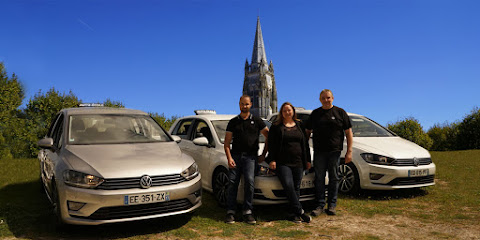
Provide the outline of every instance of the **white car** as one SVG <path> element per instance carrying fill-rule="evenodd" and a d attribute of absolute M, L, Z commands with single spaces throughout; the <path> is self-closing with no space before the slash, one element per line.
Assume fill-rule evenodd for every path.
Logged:
<path fill-rule="evenodd" d="M 414 143 L 398 136 L 396 134 L 362 115 L 348 113 L 352 123 L 353 139 L 353 145 L 352 162 L 348 164 L 342 163 L 340 167 L 341 178 L 339 191 L 346 193 L 351 193 L 356 192 L 360 189 L 383 190 L 389 190 L 407 188 L 416 188 L 434 185 L 434 179 L 436 167 L 432 161 L 429 152 L 425 149 Z M 296 113 L 298 118 L 305 122 L 312 111 L 301 108 L 296 108 Z M 270 122 L 274 122 L 277 118 L 277 114 L 273 114 L 267 117 Z M 346 146 L 346 141 L 344 141 L 344 149 L 340 155 L 345 156 Z"/>
<path fill-rule="evenodd" d="M 54 119 L 46 137 L 37 143 L 42 148 L 37 155 L 40 163 L 41 179 L 46 193 L 57 215 L 58 224 L 94 225 L 148 219 L 188 213 L 201 206 L 201 177 L 193 159 L 180 151 L 176 141 L 182 141 L 177 137 L 172 137 L 146 113 L 138 110 L 96 107 L 72 108 L 61 110 Z"/>
<path fill-rule="evenodd" d="M 202 178 L 202 187 L 209 192 L 213 192 L 216 199 L 220 205 L 225 205 L 226 201 L 226 188 L 229 183 L 228 176 L 228 165 L 223 146 L 225 133 L 228 121 L 237 115 L 229 115 L 217 114 L 213 111 L 196 111 L 197 115 L 189 116 L 180 118 L 175 121 L 170 130 L 170 134 L 181 137 L 182 141 L 178 144 L 183 152 L 188 154 L 193 157 L 198 165 Z M 264 162 L 259 166 L 255 179 L 255 186 L 253 204 L 274 204 L 287 202 L 283 188 L 278 178 L 268 167 L 268 163 Z M 314 199 L 315 195 L 314 186 L 314 172 L 309 172 L 303 178 L 301 187 L 300 200 L 302 201 Z M 238 193 L 239 202 L 243 200 L 243 181 L 241 181 Z M 264 138 L 261 134 L 260 141 L 259 154 L 263 150 Z M 264 121 L 269 125 L 269 121 Z"/>

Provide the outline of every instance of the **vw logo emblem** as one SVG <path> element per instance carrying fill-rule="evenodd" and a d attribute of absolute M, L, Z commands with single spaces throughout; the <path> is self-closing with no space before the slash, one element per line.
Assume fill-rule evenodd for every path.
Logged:
<path fill-rule="evenodd" d="M 145 188 L 150 188 L 152 185 L 152 180 L 150 176 L 146 175 L 145 175 L 140 179 L 140 183 L 141 187 L 147 189 Z"/>
<path fill-rule="evenodd" d="M 413 164 L 416 166 L 418 166 L 420 162 L 418 158 L 414 157 L 413 160 Z"/>

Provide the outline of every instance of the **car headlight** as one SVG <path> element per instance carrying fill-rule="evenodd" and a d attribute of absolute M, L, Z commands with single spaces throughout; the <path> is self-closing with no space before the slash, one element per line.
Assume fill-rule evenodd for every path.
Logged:
<path fill-rule="evenodd" d="M 390 165 L 395 159 L 388 157 L 380 155 L 369 153 L 362 153 L 361 156 L 366 162 L 374 164 Z"/>
<path fill-rule="evenodd" d="M 276 176 L 276 175 L 275 171 L 274 171 L 268 167 L 264 166 L 259 166 L 258 172 L 258 176 L 267 177 L 272 177 Z"/>
<path fill-rule="evenodd" d="M 199 174 L 198 167 L 196 163 L 193 163 L 193 164 L 183 171 L 182 170 L 181 176 L 185 178 L 186 180 L 190 180 L 194 178 Z"/>
<path fill-rule="evenodd" d="M 104 182 L 104 179 L 96 176 L 79 172 L 71 170 L 67 170 L 63 173 L 64 181 L 67 185 L 68 185 L 76 187 L 85 188 L 95 188 Z"/>

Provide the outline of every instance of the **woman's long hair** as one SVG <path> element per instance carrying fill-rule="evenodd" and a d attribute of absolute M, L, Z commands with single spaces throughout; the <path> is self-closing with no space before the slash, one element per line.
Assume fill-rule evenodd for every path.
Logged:
<path fill-rule="evenodd" d="M 292 119 L 295 121 L 297 121 L 297 117 L 296 113 L 295 108 L 290 102 L 286 102 L 282 104 L 279 112 L 277 120 L 275 122 L 276 125 L 282 124 L 284 119 L 282 112 L 285 106 L 290 106 L 293 110 L 293 114 Z"/>

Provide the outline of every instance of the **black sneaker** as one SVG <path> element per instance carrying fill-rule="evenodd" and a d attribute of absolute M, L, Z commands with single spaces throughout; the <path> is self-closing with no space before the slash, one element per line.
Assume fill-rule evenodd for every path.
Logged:
<path fill-rule="evenodd" d="M 243 216 L 245 222 L 249 224 L 256 224 L 256 221 L 252 214 L 247 214 Z"/>
<path fill-rule="evenodd" d="M 231 224 L 235 223 L 235 218 L 234 214 L 230 213 L 228 213 L 225 218 L 225 223 L 227 223 Z"/>
<path fill-rule="evenodd" d="M 290 215 L 289 220 L 295 223 L 301 223 L 302 221 L 300 217 L 301 216 L 294 215 L 292 216 L 291 217 Z"/>
<path fill-rule="evenodd" d="M 311 215 L 314 216 L 319 216 L 325 212 L 323 208 L 324 207 L 317 207 L 316 209 L 312 210 Z"/>
<path fill-rule="evenodd" d="M 312 219 L 310 216 L 305 213 L 304 213 L 300 215 L 301 220 L 306 223 L 309 223 Z"/>
<path fill-rule="evenodd" d="M 335 207 L 328 207 L 328 210 L 325 212 L 329 215 L 336 215 L 336 212 Z"/>

